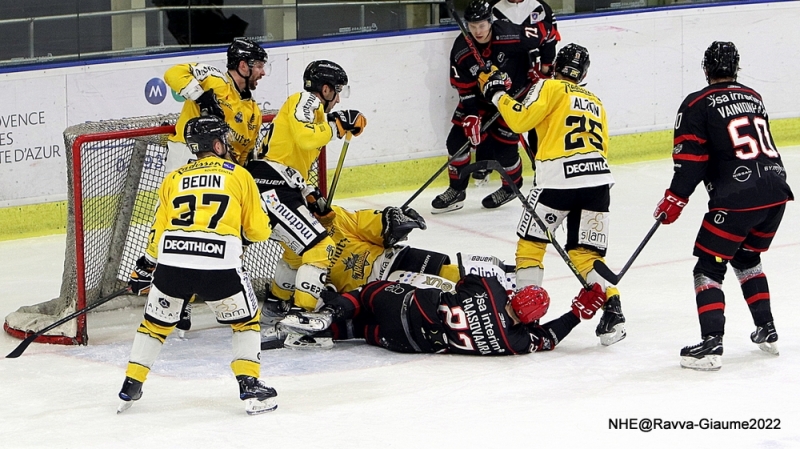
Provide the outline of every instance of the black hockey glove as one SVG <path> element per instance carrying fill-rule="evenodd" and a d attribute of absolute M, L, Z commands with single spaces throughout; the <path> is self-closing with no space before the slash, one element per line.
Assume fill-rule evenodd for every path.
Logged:
<path fill-rule="evenodd" d="M 318 188 L 314 188 L 308 187 L 304 193 L 305 198 L 308 205 L 308 209 L 313 213 L 319 215 L 323 215 L 329 212 L 327 200 L 322 194 Z"/>
<path fill-rule="evenodd" d="M 491 102 L 495 94 L 499 92 L 505 92 L 511 88 L 511 80 L 506 73 L 495 70 L 489 74 L 479 74 L 479 83 L 483 94 L 486 99 Z"/>
<path fill-rule="evenodd" d="M 130 276 L 130 279 L 128 283 L 132 293 L 139 295 L 147 294 L 150 290 L 152 282 L 152 274 L 155 268 L 155 264 L 151 263 L 145 256 L 141 256 L 136 262 L 136 266 Z"/>
<path fill-rule="evenodd" d="M 332 112 L 327 115 L 327 119 L 337 130 L 337 137 L 341 139 L 349 130 L 355 136 L 359 136 L 363 131 L 367 124 L 366 118 L 358 110 L 342 110 Z"/>
<path fill-rule="evenodd" d="M 215 116 L 225 121 L 225 115 L 214 93 L 213 88 L 206 91 L 195 100 L 200 109 L 200 115 L 208 115 Z"/>
<path fill-rule="evenodd" d="M 318 188 L 308 188 L 304 193 L 306 200 L 309 209 L 325 228 L 329 228 L 331 226 L 336 215 L 334 211 L 330 209 L 326 198 L 321 193 Z"/>
<path fill-rule="evenodd" d="M 384 209 L 383 214 L 383 244 L 385 248 L 389 248 L 401 241 L 406 240 L 409 233 L 416 228 L 424 230 L 427 228 L 425 221 L 415 210 L 409 207 L 403 209 L 391 206 Z"/>

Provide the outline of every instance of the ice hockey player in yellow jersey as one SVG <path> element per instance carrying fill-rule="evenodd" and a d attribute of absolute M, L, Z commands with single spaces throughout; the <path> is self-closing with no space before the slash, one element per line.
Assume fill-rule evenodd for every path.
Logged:
<path fill-rule="evenodd" d="M 528 136 L 535 136 L 535 182 L 528 200 L 540 217 L 553 217 L 547 221 L 551 233 L 566 220 L 567 226 L 567 242 L 565 246 L 570 258 L 589 283 L 602 284 L 608 299 L 596 331 L 603 345 L 615 344 L 626 336 L 617 287 L 606 287 L 604 279 L 593 270 L 594 260 L 603 260 L 607 250 L 609 221 L 610 189 L 614 182 L 608 164 L 608 130 L 606 112 L 600 99 L 582 85 L 590 64 L 588 50 L 580 45 L 569 44 L 558 52 L 554 66 L 555 78 L 542 80 L 534 86 L 522 102 L 518 102 L 505 92 L 505 74 L 497 71 L 479 76 L 479 83 L 484 96 L 496 105 L 506 123 L 516 132 L 534 131 Z M 518 286 L 541 285 L 543 278 L 543 260 L 548 239 L 546 234 L 525 210 L 517 227 L 518 242 L 516 256 Z"/>
<path fill-rule="evenodd" d="M 236 38 L 229 46 L 227 52 L 227 72 L 210 65 L 199 63 L 178 64 L 167 70 L 163 78 L 168 86 L 187 100 L 184 104 L 176 125 L 176 134 L 169 137 L 167 161 L 164 173 L 168 173 L 188 162 L 193 156 L 186 146 L 183 133 L 186 122 L 192 118 L 204 115 L 214 115 L 224 120 L 231 128 L 230 143 L 233 160 L 242 166 L 254 148 L 262 122 L 262 113 L 252 94 L 260 79 L 271 72 L 266 51 L 253 41 L 245 38 Z"/>
<path fill-rule="evenodd" d="M 280 241 L 285 250 L 285 256 L 276 266 L 275 279 L 270 289 L 273 296 L 282 300 L 293 299 L 294 305 L 307 310 L 318 310 L 322 303 L 319 296 L 327 280 L 329 255 L 335 246 L 320 220 L 329 220 L 332 213 L 320 191 L 308 182 L 309 169 L 319 156 L 321 148 L 335 136 L 341 139 L 348 133 L 358 137 L 366 127 L 366 118 L 356 110 L 331 111 L 341 98 L 349 96 L 348 77 L 343 68 L 334 62 L 320 60 L 311 62 L 303 73 L 304 91 L 291 95 L 280 109 L 273 122 L 260 157 L 249 162 L 247 168 L 253 176 L 265 201 L 273 230 L 273 238 Z"/>
<path fill-rule="evenodd" d="M 142 386 L 166 339 L 179 321 L 181 314 L 195 295 L 213 310 L 219 323 L 231 325 L 233 333 L 233 358 L 231 368 L 239 384 L 240 394 L 248 414 L 256 414 L 274 410 L 276 391 L 260 382 L 260 313 L 255 295 L 246 272 L 242 268 L 243 240 L 254 242 L 267 240 L 271 234 L 267 216 L 263 208 L 257 188 L 249 172 L 230 160 L 227 139 L 229 127 L 214 115 L 189 119 L 184 130 L 187 144 L 198 158 L 168 175 L 159 189 L 157 210 L 146 252 L 138 261 L 129 281 L 130 290 L 138 294 L 148 293 L 143 320 L 135 335 L 124 382 L 119 396 L 123 401 L 117 412 L 123 412 L 142 396 Z"/>

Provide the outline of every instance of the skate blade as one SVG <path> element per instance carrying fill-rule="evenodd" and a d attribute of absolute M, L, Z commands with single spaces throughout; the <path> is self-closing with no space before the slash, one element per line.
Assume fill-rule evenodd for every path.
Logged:
<path fill-rule="evenodd" d="M 698 358 L 686 356 L 682 356 L 680 364 L 682 368 L 685 368 L 702 371 L 716 371 L 721 369 L 722 365 L 722 356 L 718 355 L 709 355 L 698 359 Z"/>
<path fill-rule="evenodd" d="M 284 347 L 284 341 L 279 339 L 272 339 L 274 340 L 262 341 L 261 344 L 261 350 L 267 350 L 278 349 Z"/>
<path fill-rule="evenodd" d="M 302 339 L 303 335 L 297 334 L 289 334 L 284 343 L 284 347 L 303 350 L 312 349 L 331 349 L 334 344 L 332 338 L 313 338 L 313 342 L 306 339 Z"/>
<path fill-rule="evenodd" d="M 442 209 L 435 209 L 435 208 L 431 210 L 431 214 L 435 215 L 459 210 L 463 208 L 464 205 L 463 202 L 459 202 Z"/>
<path fill-rule="evenodd" d="M 244 400 L 245 404 L 245 410 L 248 415 L 256 415 L 265 413 L 273 411 L 277 408 L 277 404 L 275 398 L 268 398 L 262 401 L 254 398 Z"/>
<path fill-rule="evenodd" d="M 476 188 L 480 188 L 486 186 L 489 182 L 489 177 L 488 174 L 485 178 L 481 179 L 476 179 L 474 180 L 474 184 Z"/>
<path fill-rule="evenodd" d="M 185 341 L 187 340 L 186 335 L 186 331 L 178 329 L 176 331 L 176 336 L 178 340 Z"/>
<path fill-rule="evenodd" d="M 626 330 L 623 323 L 615 325 L 609 333 L 599 335 L 602 346 L 609 346 L 614 344 L 624 339 L 627 335 Z"/>
<path fill-rule="evenodd" d="M 771 343 L 767 342 L 762 342 L 764 343 L 759 343 L 758 346 L 761 350 L 770 354 L 777 356 L 779 355 L 779 351 L 776 342 Z"/>
<path fill-rule="evenodd" d="M 117 412 L 117 414 L 120 414 L 127 410 L 132 406 L 134 401 L 130 400 L 132 401 L 122 401 L 118 407 Z"/>

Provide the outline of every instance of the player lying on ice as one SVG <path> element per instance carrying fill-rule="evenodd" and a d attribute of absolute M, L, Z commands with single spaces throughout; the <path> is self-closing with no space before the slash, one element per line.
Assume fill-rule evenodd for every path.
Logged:
<path fill-rule="evenodd" d="M 401 245 L 414 228 L 426 229 L 425 221 L 411 208 L 388 207 L 382 210 L 367 209 L 352 211 L 333 205 L 330 220 L 323 220 L 331 238 L 335 243 L 328 269 L 328 287 L 338 292 L 346 292 L 359 288 L 372 281 L 392 279 L 408 282 L 410 275 L 448 291 L 461 278 L 459 267 L 451 263 L 449 256 L 433 251 Z M 332 343 L 331 338 L 319 336 L 312 337 L 295 334 L 287 336 L 278 332 L 277 324 L 289 311 L 291 302 L 269 297 L 264 302 L 261 321 L 262 331 L 262 349 L 270 349 L 285 346 L 297 348 L 304 347 L 329 347 Z M 495 257 L 466 255 L 461 259 L 466 273 L 475 273 L 497 277 L 511 289 L 515 289 L 513 266 L 507 266 Z M 277 265 L 273 283 L 291 294 L 296 282 L 296 271 L 300 264 L 299 258 L 287 253 Z"/>
<path fill-rule="evenodd" d="M 324 307 L 318 312 L 303 312 L 288 315 L 280 325 L 297 332 L 312 333 L 330 328 L 334 339 L 364 338 L 368 344 L 397 352 L 412 353 L 444 353 L 478 355 L 513 355 L 554 349 L 582 319 L 590 319 L 606 300 L 604 292 L 598 283 L 590 290 L 582 289 L 572 302 L 571 310 L 559 317 L 544 324 L 539 324 L 539 320 L 547 311 L 551 299 L 542 287 L 531 285 L 516 292 L 508 291 L 497 278 L 467 275 L 455 285 L 455 290 L 447 291 L 390 281 L 374 281 L 348 293 L 323 292 Z M 346 326 L 346 320 L 352 320 L 352 326 Z"/>

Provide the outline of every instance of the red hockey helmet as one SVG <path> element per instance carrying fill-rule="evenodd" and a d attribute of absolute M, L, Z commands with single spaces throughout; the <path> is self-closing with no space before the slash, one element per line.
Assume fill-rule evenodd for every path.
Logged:
<path fill-rule="evenodd" d="M 534 285 L 530 285 L 519 290 L 512 296 L 511 303 L 512 308 L 522 323 L 528 324 L 539 319 L 544 316 L 548 309 L 550 304 L 550 299 L 546 290 L 539 286 Z"/>

